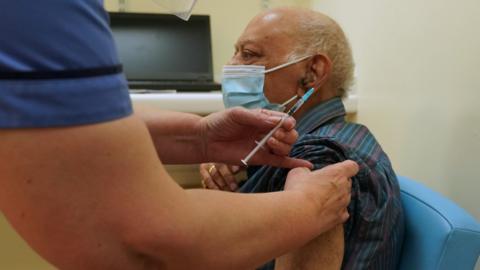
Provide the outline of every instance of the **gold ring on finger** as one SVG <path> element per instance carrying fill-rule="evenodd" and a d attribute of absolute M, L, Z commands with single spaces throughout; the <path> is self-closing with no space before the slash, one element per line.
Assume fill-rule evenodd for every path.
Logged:
<path fill-rule="evenodd" d="M 215 165 L 213 164 L 209 167 L 208 172 L 211 176 L 213 170 L 216 169 Z"/>

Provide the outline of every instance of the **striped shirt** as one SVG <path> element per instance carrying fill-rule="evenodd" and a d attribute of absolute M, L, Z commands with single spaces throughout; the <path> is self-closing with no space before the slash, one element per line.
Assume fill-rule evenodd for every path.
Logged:
<path fill-rule="evenodd" d="M 397 179 L 388 158 L 374 137 L 365 126 L 345 121 L 345 111 L 341 98 L 334 98 L 318 105 L 301 118 L 297 126 L 300 137 L 293 147 L 290 156 L 308 160 L 313 163 L 316 169 L 348 159 L 353 160 L 359 164 L 360 170 L 358 174 L 352 178 L 352 199 L 348 209 L 350 217 L 344 226 L 345 249 L 342 269 L 396 269 L 400 256 L 404 230 L 404 219 Z M 263 166 L 251 173 L 239 192 L 252 193 L 269 192 L 283 190 L 288 170 L 267 166 Z M 260 268 L 261 270 L 274 269 L 274 261 Z"/>

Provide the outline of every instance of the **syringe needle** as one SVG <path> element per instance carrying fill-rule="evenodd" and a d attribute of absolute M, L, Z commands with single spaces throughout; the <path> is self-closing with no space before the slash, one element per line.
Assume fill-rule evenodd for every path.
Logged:
<path fill-rule="evenodd" d="M 265 145 L 269 138 L 271 138 L 274 134 L 282 125 L 285 120 L 288 116 L 283 116 L 280 121 L 260 142 L 258 142 L 256 147 L 243 159 L 240 161 L 246 166 L 248 166 L 248 163 L 251 158 Z"/>
<path fill-rule="evenodd" d="M 310 97 L 313 93 L 315 89 L 311 87 L 301 98 L 301 99 L 296 102 L 290 109 L 287 113 L 287 115 L 282 117 L 280 121 L 260 142 L 258 142 L 256 147 L 243 159 L 240 161 L 246 166 L 248 166 L 249 161 L 258 151 L 261 148 L 265 145 L 268 139 L 272 137 L 275 132 L 279 129 L 285 120 L 285 119 L 289 117 L 299 110 L 302 106 Z M 290 102 L 289 100 L 288 103 Z"/>

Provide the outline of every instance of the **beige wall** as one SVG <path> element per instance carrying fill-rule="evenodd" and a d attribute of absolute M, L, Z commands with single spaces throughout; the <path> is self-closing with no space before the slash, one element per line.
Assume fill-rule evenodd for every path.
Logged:
<path fill-rule="evenodd" d="M 3 215 L 0 213 L 0 269 L 17 270 L 50 270 L 55 268 L 48 265 L 44 260 L 34 253 L 26 243 L 22 240 L 19 237 L 6 221 Z"/>
<path fill-rule="evenodd" d="M 362 1 L 346 0 L 314 0 L 315 8 L 333 16 L 341 23 L 352 41 L 357 67 L 357 85 L 359 97 L 358 121 L 367 124 L 373 131 L 389 154 L 398 173 L 420 180 L 432 188 L 453 199 L 480 219 L 480 156 L 480 78 L 480 0 L 449 1 L 445 0 L 414 0 L 392 1 L 366 0 Z"/>

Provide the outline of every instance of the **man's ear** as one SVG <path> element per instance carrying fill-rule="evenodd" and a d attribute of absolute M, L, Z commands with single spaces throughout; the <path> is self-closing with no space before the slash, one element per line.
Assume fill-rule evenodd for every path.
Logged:
<path fill-rule="evenodd" d="M 311 88 L 320 89 L 329 79 L 331 75 L 332 63 L 329 57 L 323 54 L 317 54 L 308 62 L 305 77 L 301 81 L 301 87 L 299 90 L 299 96 L 303 96 L 306 91 Z"/>

